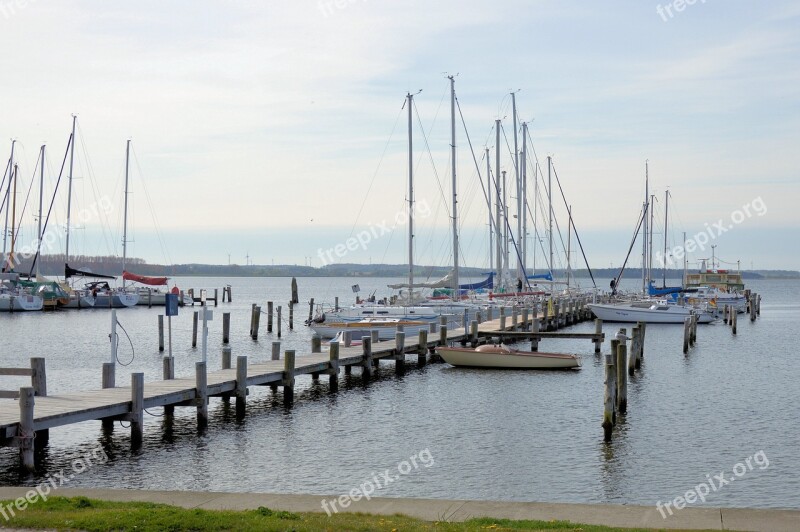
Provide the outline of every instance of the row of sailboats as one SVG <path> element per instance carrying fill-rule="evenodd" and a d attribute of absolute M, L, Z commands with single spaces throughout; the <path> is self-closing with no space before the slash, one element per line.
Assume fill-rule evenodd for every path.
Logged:
<path fill-rule="evenodd" d="M 6 225 L 11 217 L 11 251 L 6 255 L 6 238 L 9 233 L 5 231 L 3 249 L 4 261 L 0 287 L 0 311 L 41 310 L 45 308 L 127 308 L 138 304 L 165 305 L 165 291 L 158 287 L 167 285 L 167 278 L 137 275 L 126 271 L 128 235 L 128 207 L 131 141 L 126 142 L 123 230 L 122 241 L 122 287 L 112 287 L 109 282 L 117 277 L 69 267 L 73 185 L 75 161 L 76 118 L 73 114 L 71 131 L 65 156 L 48 211 L 44 212 L 44 183 L 46 146 L 41 146 L 38 165 L 39 175 L 39 199 L 37 243 L 30 270 L 27 275 L 14 272 L 17 261 L 14 251 L 17 232 L 15 205 L 16 191 L 11 192 L 12 182 L 16 188 L 17 166 L 14 159 L 14 150 L 16 141 L 12 141 L 12 149 L 5 177 L 9 178 L 3 203 L 6 213 Z M 40 265 L 41 247 L 67 160 L 69 161 L 65 233 L 65 264 L 63 281 L 48 279 L 41 274 Z M 81 278 L 92 279 L 79 288 L 74 287 L 72 283 Z M 127 285 L 126 281 L 133 281 L 137 285 Z M 179 293 L 176 286 L 172 293 Z M 9 199 L 12 205 L 9 209 Z"/>

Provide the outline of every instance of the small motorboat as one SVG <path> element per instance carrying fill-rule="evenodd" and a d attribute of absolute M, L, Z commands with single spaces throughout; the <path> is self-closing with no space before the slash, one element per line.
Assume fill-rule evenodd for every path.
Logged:
<path fill-rule="evenodd" d="M 581 356 L 574 354 L 529 352 L 512 349 L 504 345 L 485 344 L 476 348 L 442 347 L 437 347 L 436 352 L 450 365 L 461 367 L 521 369 L 565 369 L 580 368 L 582 364 Z"/>

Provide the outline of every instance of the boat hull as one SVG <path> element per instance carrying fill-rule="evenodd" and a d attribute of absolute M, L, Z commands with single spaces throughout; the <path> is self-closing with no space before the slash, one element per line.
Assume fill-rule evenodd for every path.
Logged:
<path fill-rule="evenodd" d="M 604 321 L 632 323 L 640 322 L 651 323 L 660 323 L 683 324 L 686 318 L 692 316 L 692 311 L 682 307 L 670 306 L 670 310 L 655 310 L 644 308 L 635 308 L 625 304 L 620 305 L 608 304 L 588 304 L 589 307 L 596 317 Z M 705 313 L 698 313 L 698 323 L 711 323 L 715 318 L 711 314 Z"/>
<path fill-rule="evenodd" d="M 429 330 L 429 323 L 401 322 L 390 325 L 373 325 L 357 322 L 314 323 L 310 325 L 313 331 L 323 339 L 334 339 L 341 331 L 350 331 L 352 339 L 359 339 L 363 336 L 371 336 L 372 331 L 378 331 L 378 336 L 379 340 L 394 340 L 396 334 L 398 325 L 402 325 L 407 337 L 417 335 L 420 330 Z"/>
<path fill-rule="evenodd" d="M 44 301 L 42 297 L 34 295 L 26 294 L 17 295 L 11 294 L 0 294 L 0 312 L 41 311 L 44 305 Z"/>
<path fill-rule="evenodd" d="M 136 306 L 139 300 L 139 293 L 119 292 L 113 292 L 111 293 L 97 293 L 95 296 L 95 301 L 94 308 L 124 308 Z"/>
<path fill-rule="evenodd" d="M 508 369 L 571 369 L 580 368 L 582 363 L 580 356 L 569 354 L 511 351 L 506 352 L 480 351 L 468 348 L 446 347 L 437 347 L 436 352 L 448 363 L 454 366 L 461 367 Z"/>

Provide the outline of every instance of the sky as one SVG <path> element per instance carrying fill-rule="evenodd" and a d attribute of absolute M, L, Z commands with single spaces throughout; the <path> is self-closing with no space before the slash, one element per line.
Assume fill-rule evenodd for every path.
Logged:
<path fill-rule="evenodd" d="M 459 1 L 300 0 L 135 2 L 0 0 L 0 45 L 4 51 L 0 92 L 0 158 L 6 159 L 16 138 L 18 249 L 36 240 L 39 190 L 37 159 L 41 144 L 46 144 L 44 212 L 53 200 L 44 252 L 66 251 L 67 170 L 56 188 L 74 116 L 78 115 L 72 187 L 70 254 L 122 254 L 126 141 L 130 138 L 128 254 L 154 263 L 325 264 L 332 262 L 402 263 L 408 260 L 408 154 L 406 93 L 413 93 L 413 161 L 416 203 L 414 259 L 417 264 L 445 265 L 452 262 L 449 78 L 454 75 L 456 96 L 456 169 L 462 265 L 485 268 L 490 265 L 485 148 L 495 174 L 495 119 L 501 119 L 500 166 L 508 178 L 510 222 L 516 231 L 514 127 L 510 93 L 515 92 L 518 122 L 529 123 L 527 181 L 529 208 L 528 265 L 543 269 L 547 252 L 547 156 L 551 158 L 588 261 L 593 267 L 619 266 L 625 259 L 645 197 L 645 165 L 655 201 L 653 247 L 664 254 L 665 190 L 670 193 L 666 244 L 672 256 L 687 233 L 690 267 L 713 253 L 724 267 L 800 269 L 796 235 L 800 221 L 800 3 L 699 0 L 695 2 Z M 554 182 L 555 266 L 583 263 L 574 234 L 567 235 L 567 208 Z M 641 265 L 639 241 L 631 263 Z"/>

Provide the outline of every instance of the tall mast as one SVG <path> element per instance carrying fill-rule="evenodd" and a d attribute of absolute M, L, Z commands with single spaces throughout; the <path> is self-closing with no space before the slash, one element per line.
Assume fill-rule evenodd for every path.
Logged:
<path fill-rule="evenodd" d="M 452 175 L 452 206 L 453 228 L 453 259 L 454 267 L 453 284 L 454 286 L 453 297 L 455 301 L 459 301 L 459 287 L 458 230 L 457 197 L 456 154 L 455 102 L 454 76 L 449 76 L 451 89 L 451 143 Z"/>
<path fill-rule="evenodd" d="M 515 92 L 511 92 L 512 102 L 512 108 L 514 135 L 513 134 L 514 144 L 514 163 L 517 206 L 517 241 L 522 240 L 522 219 L 521 221 L 522 199 L 520 177 L 518 154 L 518 140 L 516 103 Z M 517 252 L 517 277 L 521 279 L 522 265 L 521 256 Z"/>
<path fill-rule="evenodd" d="M 648 232 L 647 227 L 648 223 L 647 216 L 649 204 L 649 161 L 646 160 L 646 176 L 645 199 L 643 207 L 642 238 L 643 242 L 642 261 L 642 290 L 644 295 L 648 294 L 647 285 L 647 238 Z"/>
<path fill-rule="evenodd" d="M 6 208 L 5 215 L 5 222 L 3 236 L 3 257 L 5 260 L 7 248 L 8 225 L 9 215 L 11 185 L 11 181 L 13 177 L 14 165 L 14 152 L 16 140 L 12 140 L 11 153 L 8 166 L 7 166 L 9 182 L 6 190 L 5 201 Z"/>
<path fill-rule="evenodd" d="M 526 283 L 527 249 L 527 122 L 522 122 L 522 144 L 521 159 L 520 163 L 521 167 L 521 189 L 522 193 L 521 208 L 521 233 L 520 233 L 522 261 L 521 270 L 523 283 Z"/>
<path fill-rule="evenodd" d="M 66 226 L 65 249 L 65 262 L 69 262 L 70 255 L 69 252 L 70 234 L 71 212 L 72 188 L 73 182 L 74 155 L 76 120 L 76 115 L 72 115 L 72 128 L 70 150 L 70 158 L 68 180 L 68 196 L 67 211 Z"/>
<path fill-rule="evenodd" d="M 492 189 L 491 184 L 492 180 L 491 175 L 490 150 L 487 146 L 486 151 L 486 165 L 487 187 L 488 213 L 489 221 L 488 219 L 489 239 L 489 270 L 493 267 L 494 262 L 493 257 L 493 232 L 494 230 L 492 220 L 493 216 L 492 211 Z"/>
<path fill-rule="evenodd" d="M 538 162 L 534 157 L 533 165 L 534 173 L 534 190 L 533 213 L 533 217 L 534 235 L 535 241 L 533 249 L 533 261 L 532 274 L 536 276 L 536 261 L 537 253 L 540 243 L 537 227 L 537 219 L 539 198 L 538 177 L 538 171 L 539 167 Z"/>
<path fill-rule="evenodd" d="M 571 233 L 572 227 L 571 208 L 571 204 L 568 208 L 568 239 L 567 243 L 566 270 L 566 285 L 568 289 L 570 287 L 571 265 Z"/>
<path fill-rule="evenodd" d="M 41 248 L 41 243 L 43 238 L 42 229 L 43 201 L 44 176 L 45 156 L 45 146 L 44 143 L 41 147 L 40 162 L 40 183 L 39 206 L 38 212 L 37 253 Z M 38 279 L 40 271 L 40 262 L 42 261 L 36 260 L 36 275 Z"/>
<path fill-rule="evenodd" d="M 129 157 L 131 140 L 129 138 L 126 143 L 126 155 L 125 178 L 124 205 L 123 237 L 122 243 L 123 247 L 122 268 L 124 272 L 126 268 L 127 248 L 127 226 L 128 202 L 129 170 Z M 123 276 L 123 289 L 125 286 L 125 280 Z"/>
<path fill-rule="evenodd" d="M 648 256 L 648 270 L 647 272 L 648 284 L 652 282 L 653 278 L 652 274 L 653 252 L 653 241 L 654 219 L 654 213 L 655 195 L 650 195 L 650 216 L 649 233 Z"/>
<path fill-rule="evenodd" d="M 13 174 L 13 189 L 12 204 L 11 222 L 12 226 L 11 233 L 11 246 L 7 265 L 13 270 L 15 258 L 14 257 L 16 234 L 16 227 L 15 223 L 16 217 L 16 205 L 17 185 L 18 165 L 15 164 Z"/>
<path fill-rule="evenodd" d="M 688 270 L 688 257 L 687 257 L 685 252 L 686 246 L 686 232 L 684 232 L 683 235 L 683 242 L 684 258 L 683 271 L 684 269 L 683 276 L 683 281 L 682 285 L 685 287 L 686 286 L 686 282 Z"/>
<path fill-rule="evenodd" d="M 501 172 L 502 174 L 503 200 L 503 233 L 504 237 L 503 242 L 503 261 L 504 269 L 507 273 L 510 267 L 509 254 L 509 239 L 510 241 L 508 216 L 509 212 L 508 203 L 508 189 L 506 176 L 507 172 L 505 170 Z"/>
<path fill-rule="evenodd" d="M 408 252 L 409 272 L 408 276 L 409 292 L 409 304 L 412 304 L 413 298 L 414 264 L 413 249 L 413 242 L 414 202 L 413 175 L 413 139 L 412 116 L 413 94 L 407 92 L 408 118 L 408 172 L 409 178 L 408 213 L 409 239 L 408 237 Z"/>
<path fill-rule="evenodd" d="M 553 253 L 553 217 L 552 194 L 551 156 L 548 155 L 548 204 L 549 226 L 549 266 L 551 274 L 554 270 Z"/>
<path fill-rule="evenodd" d="M 666 280 L 667 258 L 667 239 L 668 231 L 667 233 L 668 225 L 668 206 L 669 192 L 668 189 L 665 193 L 665 213 L 664 236 L 664 250 L 662 287 L 666 289 Z"/>
<path fill-rule="evenodd" d="M 496 119 L 495 123 L 496 135 L 495 172 L 494 176 L 495 180 L 496 196 L 495 222 L 496 240 L 496 257 L 497 279 L 499 283 L 503 279 L 502 264 L 502 235 L 500 221 L 501 223 L 501 189 L 500 180 L 501 176 L 500 171 L 500 119 Z"/>

